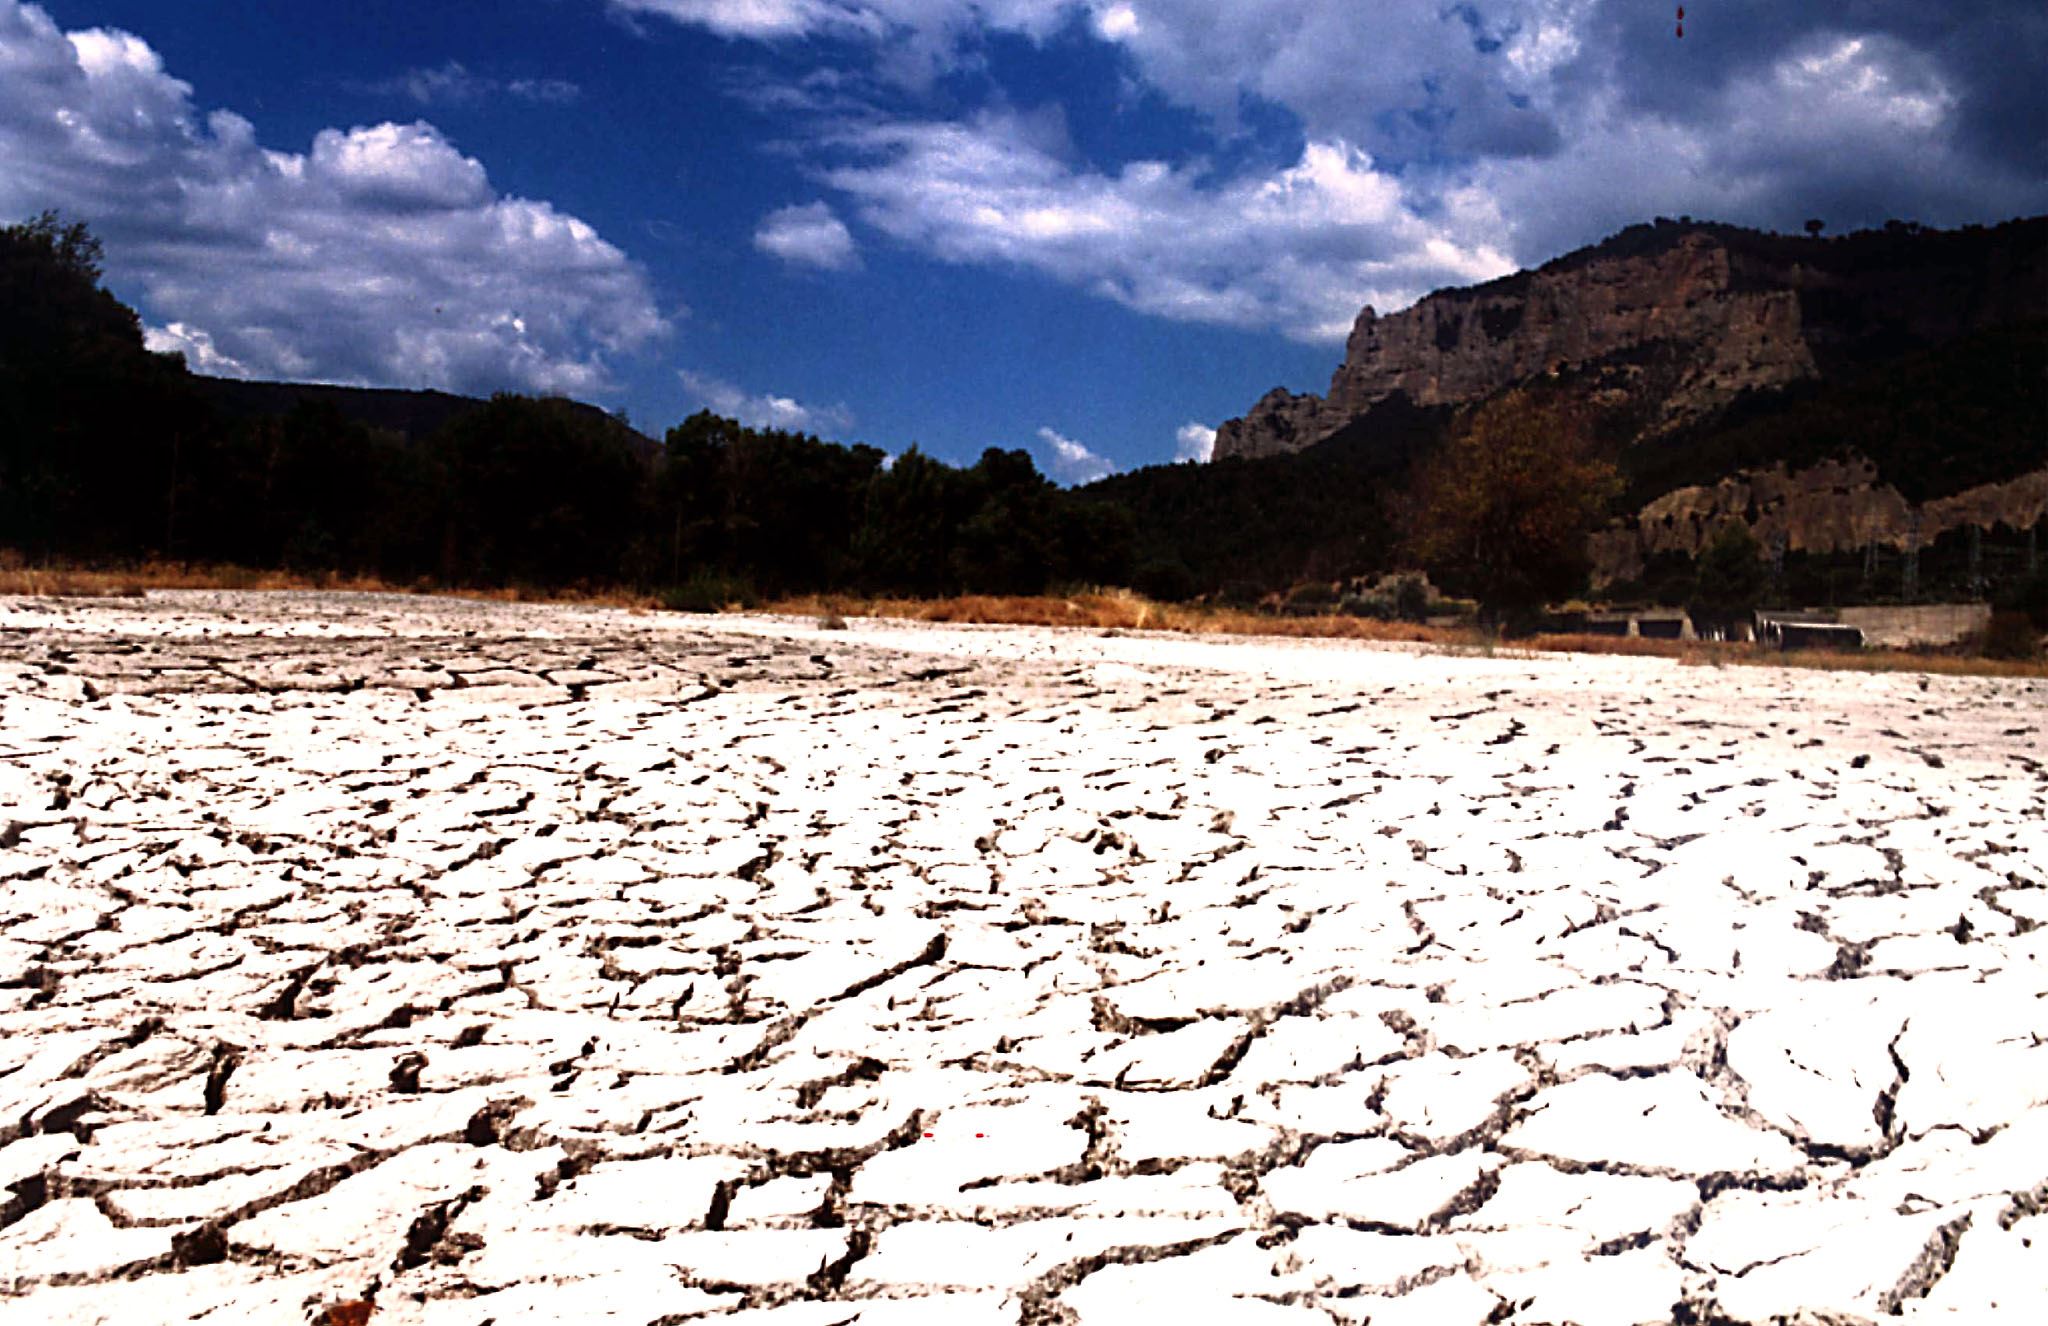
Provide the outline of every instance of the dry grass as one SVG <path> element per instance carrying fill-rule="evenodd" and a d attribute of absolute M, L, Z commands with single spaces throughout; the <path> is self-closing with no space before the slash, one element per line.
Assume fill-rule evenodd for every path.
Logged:
<path fill-rule="evenodd" d="M 371 586 L 349 578 L 333 577 L 322 580 L 279 572 L 260 572 L 241 567 L 175 563 L 146 563 L 130 567 L 94 568 L 31 566 L 0 566 L 0 593 L 61 598 L 139 597 L 150 590 L 187 589 L 226 589 L 241 590 L 393 588 L 382 584 Z"/>
<path fill-rule="evenodd" d="M 1896 672 L 2048 679 L 2048 660 L 2010 661 L 1950 653 L 1890 650 L 1778 652 L 1740 643 L 1581 634 L 1539 635 L 1505 642 L 1475 628 L 1433 626 L 1335 615 L 1284 617 L 1218 607 L 1156 603 L 1124 590 L 1101 590 L 1065 596 L 957 596 L 935 600 L 807 596 L 767 604 L 762 611 L 796 616 L 873 617 L 929 622 L 1081 627 L 1102 630 L 1148 630 L 1197 635 L 1233 635 L 1422 643 L 1459 653 L 1577 653 L 1669 658 L 1688 665 L 1786 667 L 1831 671 Z"/>
<path fill-rule="evenodd" d="M 2020 660 L 1992 659 L 1960 653 L 1888 649 L 1853 651 L 1796 650 L 1780 652 L 1742 643 L 1573 634 L 1536 636 L 1514 642 L 1515 647 L 1540 652 L 1589 653 L 1672 658 L 1688 665 L 1789 667 L 1816 670 L 2038 678 L 2048 678 L 2048 659 Z"/>
<path fill-rule="evenodd" d="M 1706 652 L 1745 648 L 1738 645 L 1722 645 L 1704 642 L 1584 633 L 1537 634 L 1515 640 L 1513 647 L 1539 652 L 1589 653 L 1641 657 L 1665 657 L 1692 660 Z"/>
<path fill-rule="evenodd" d="M 30 565 L 0 549 L 0 595 L 65 598 L 136 598 L 154 590 L 318 591 L 405 594 L 446 594 L 503 602 L 552 602 L 648 610 L 655 604 L 650 595 L 609 588 L 466 587 L 425 580 L 399 584 L 375 576 L 327 574 L 255 569 L 230 564 L 153 561 L 115 567 L 85 567 L 65 565 Z"/>
<path fill-rule="evenodd" d="M 788 598 L 764 605 L 763 612 L 796 616 L 874 617 L 937 623 L 1021 625 L 1117 630 L 1143 630 L 1202 635 L 1220 634 L 1444 643 L 1457 634 L 1421 625 L 1344 616 L 1283 617 L 1229 608 L 1159 603 L 1121 589 L 1100 589 L 1066 595 L 1012 596 L 962 595 L 938 599 L 864 598 L 831 595 Z"/>
<path fill-rule="evenodd" d="M 1895 672 L 2048 679 L 2048 659 L 1998 660 L 1953 653 L 1890 650 L 1775 652 L 1747 644 L 1582 634 L 1539 635 L 1504 643 L 1474 628 L 1443 627 L 1338 615 L 1287 617 L 1216 606 L 1157 603 L 1127 590 L 1108 588 L 1058 595 L 1018 596 L 965 595 L 928 599 L 812 595 L 777 600 L 759 611 L 829 621 L 868 617 L 939 623 L 1050 626 L 1100 630 L 1421 643 L 1460 653 L 1580 653 L 1670 658 L 1689 665 L 1790 667 L 1831 671 Z M 446 586 L 427 581 L 399 584 L 362 576 L 311 575 L 216 564 L 153 562 L 114 568 L 27 566 L 19 556 L 0 549 L 0 594 L 74 598 L 134 598 L 150 590 L 213 589 L 268 591 L 305 590 L 457 595 L 500 602 L 549 602 L 650 611 L 659 605 L 651 595 L 621 589 Z"/>
<path fill-rule="evenodd" d="M 1806 668 L 1835 671 L 1853 671 L 2048 679 L 2048 657 L 2028 660 L 1994 659 L 1962 654 L 1942 654 L 1905 650 L 1871 650 L 1860 653 L 1836 653 L 1820 651 L 1795 651 L 1779 654 L 1759 652 L 1752 658 L 1735 660 L 1743 663 Z"/>

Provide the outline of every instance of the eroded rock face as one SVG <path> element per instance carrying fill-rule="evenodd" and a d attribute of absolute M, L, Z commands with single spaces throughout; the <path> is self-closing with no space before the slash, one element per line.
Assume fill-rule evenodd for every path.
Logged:
<path fill-rule="evenodd" d="M 2048 1052 L 2039 1035 L 2048 964 L 2040 681 L 1687 668 L 1656 659 L 1449 657 L 1412 649 L 717 619 L 372 596 L 156 594 L 134 602 L 0 602 L 0 1319 L 12 1322 L 696 1322 L 830 1323 L 1435 1322 L 2038 1320 L 2048 1308 Z"/>
<path fill-rule="evenodd" d="M 1794 289 L 1738 290 L 1727 247 L 1706 234 L 1692 233 L 1655 256 L 1601 260 L 1559 271 L 1536 271 L 1473 289 L 1437 292 L 1404 312 L 1381 318 L 1368 306 L 1356 322 L 1326 398 L 1272 392 L 1245 417 L 1220 427 L 1215 456 L 1276 454 L 1312 445 L 1398 390 L 1420 405 L 1469 404 L 1546 370 L 1580 367 L 1625 351 L 1666 343 L 1684 364 L 1660 408 L 1664 419 L 1675 420 L 1724 403 L 1746 390 L 1780 385 L 1815 374 L 1813 355 L 1802 333 L 1799 297 Z"/>
<path fill-rule="evenodd" d="M 1915 505 L 1879 477 L 1869 460 L 1853 456 L 1793 471 L 1780 465 L 1764 471 L 1742 471 L 1714 485 L 1680 488 L 1648 504 L 1636 517 L 1595 534 L 1590 540 L 1595 585 L 1640 576 L 1648 559 L 1664 552 L 1698 556 L 1727 522 L 1745 522 L 1761 546 L 1816 553 L 1855 551 L 1874 545 L 1894 549 L 1927 546 L 1946 532 L 1967 528 L 2028 530 L 2048 516 L 2048 468 Z"/>
<path fill-rule="evenodd" d="M 1228 420 L 1219 427 L 1212 459 L 1239 456 L 1249 458 L 1300 450 L 1328 436 L 1345 422 L 1322 398 L 1311 394 L 1298 394 L 1276 387 L 1258 402 L 1246 417 Z"/>
<path fill-rule="evenodd" d="M 1359 315 L 1325 397 L 1270 393 L 1245 416 L 1220 426 L 1214 458 L 1293 452 L 1323 440 L 1398 392 L 1419 406 L 1468 405 L 1543 374 L 1561 373 L 1602 406 L 1625 405 L 1645 436 L 1716 410 L 1741 394 L 1883 361 L 1913 346 L 1932 346 L 1977 329 L 2041 317 L 2040 291 L 2048 276 L 2048 227 L 2038 218 L 1986 230 L 1866 232 L 1829 240 L 1801 239 L 1702 223 L 1643 225 L 1539 267 L 1472 288 L 1439 291 L 1385 318 L 1369 307 Z"/>
<path fill-rule="evenodd" d="M 1814 373 L 1813 358 L 1802 337 L 1797 295 L 1793 290 L 1739 291 L 1733 286 L 1729 251 L 1709 236 L 1693 233 L 1658 256 L 1599 261 L 1581 268 L 1529 274 L 1526 279 L 1432 296 L 1405 312 L 1381 319 L 1368 307 L 1355 324 L 1327 400 L 1331 411 L 1348 419 L 1398 390 L 1420 404 L 1468 403 L 1544 370 L 1582 365 L 1622 350 L 1663 341 L 1687 346 L 1695 363 L 1671 407 L 1676 414 L 1725 400 L 1741 390 L 1791 381 Z"/>

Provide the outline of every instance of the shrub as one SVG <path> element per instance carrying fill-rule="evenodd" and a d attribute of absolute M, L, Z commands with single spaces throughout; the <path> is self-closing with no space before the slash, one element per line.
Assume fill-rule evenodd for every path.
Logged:
<path fill-rule="evenodd" d="M 1286 596 L 1286 607 L 1289 613 L 1300 615 L 1319 615 L 1331 611 L 1338 605 L 1339 595 L 1330 585 L 1321 583 L 1310 583 L 1294 587 Z"/>
<path fill-rule="evenodd" d="M 1432 606 L 1432 597 L 1428 583 L 1424 577 L 1413 575 L 1403 575 L 1396 579 L 1393 589 L 1393 612 L 1401 621 L 1420 622 L 1426 620 Z"/>
<path fill-rule="evenodd" d="M 1978 652 L 1986 658 L 2020 660 L 2036 658 L 2040 652 L 2040 633 L 2026 612 L 2004 608 L 1993 612 L 1981 638 Z"/>
<path fill-rule="evenodd" d="M 1221 585 L 1216 596 L 1218 602 L 1227 607 L 1243 609 L 1254 609 L 1260 606 L 1264 593 L 1262 587 L 1255 582 L 1246 580 L 1226 580 Z"/>
<path fill-rule="evenodd" d="M 657 596 L 660 607 L 672 611 L 706 613 L 723 611 L 729 607 L 751 608 L 759 601 L 748 578 L 707 570 L 699 570 L 682 583 L 662 589 Z"/>
<path fill-rule="evenodd" d="M 1147 597 L 1160 602 L 1186 602 L 1198 593 L 1196 578 L 1184 561 L 1177 557 L 1149 559 L 1138 567 L 1132 577 L 1133 587 Z"/>
<path fill-rule="evenodd" d="M 1770 572 L 1761 547 L 1746 523 L 1739 520 L 1726 521 L 1697 561 L 1693 591 L 1686 606 L 1695 617 L 1723 621 L 1745 617 L 1757 607 L 1769 587 Z"/>
<path fill-rule="evenodd" d="M 2014 585 L 1998 596 L 1994 606 L 1998 609 L 2024 614 L 2037 630 L 2048 631 L 2048 572 L 2044 570 Z"/>

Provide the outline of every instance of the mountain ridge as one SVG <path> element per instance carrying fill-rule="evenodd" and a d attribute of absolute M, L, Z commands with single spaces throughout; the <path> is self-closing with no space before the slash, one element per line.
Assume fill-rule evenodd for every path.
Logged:
<path fill-rule="evenodd" d="M 199 396 L 226 418 L 245 419 L 282 416 L 301 406 L 332 408 L 345 419 L 400 436 L 409 442 L 419 442 L 452 420 L 488 404 L 487 399 L 433 389 L 395 388 L 212 377 L 194 373 L 188 379 Z M 633 436 L 635 449 L 647 458 L 659 450 L 660 444 L 597 406 L 563 397 L 574 412 L 619 423 Z"/>
<path fill-rule="evenodd" d="M 1360 312 L 1325 396 L 1270 390 L 1247 414 L 1220 426 L 1213 459 L 1250 458 L 1301 450 L 1333 436 L 1397 392 L 1422 406 L 1472 404 L 1538 376 L 1572 375 L 1603 404 L 1636 414 L 1635 435 L 1650 438 L 1721 411 L 1748 395 L 1806 381 L 1840 380 L 1907 353 L 2048 312 L 2048 216 L 1942 232 L 1905 223 L 1828 238 L 1788 236 L 1709 222 L 1659 218 L 1543 264 L 1475 286 L 1435 291 L 1404 311 L 1382 317 L 1369 305 Z"/>

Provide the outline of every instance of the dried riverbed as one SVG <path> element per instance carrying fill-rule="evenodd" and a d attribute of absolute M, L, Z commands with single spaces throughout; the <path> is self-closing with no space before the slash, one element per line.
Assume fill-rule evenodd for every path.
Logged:
<path fill-rule="evenodd" d="M 377 1322 L 1025 1323 L 1540 1323 L 2048 1319 L 2048 685 L 2035 681 L 1689 668 L 1658 659 L 1448 656 L 1412 648 L 706 618 L 395 597 L 156 592 L 140 602 L 0 601 L 0 1320 L 301 1322 L 367 1300 Z"/>

